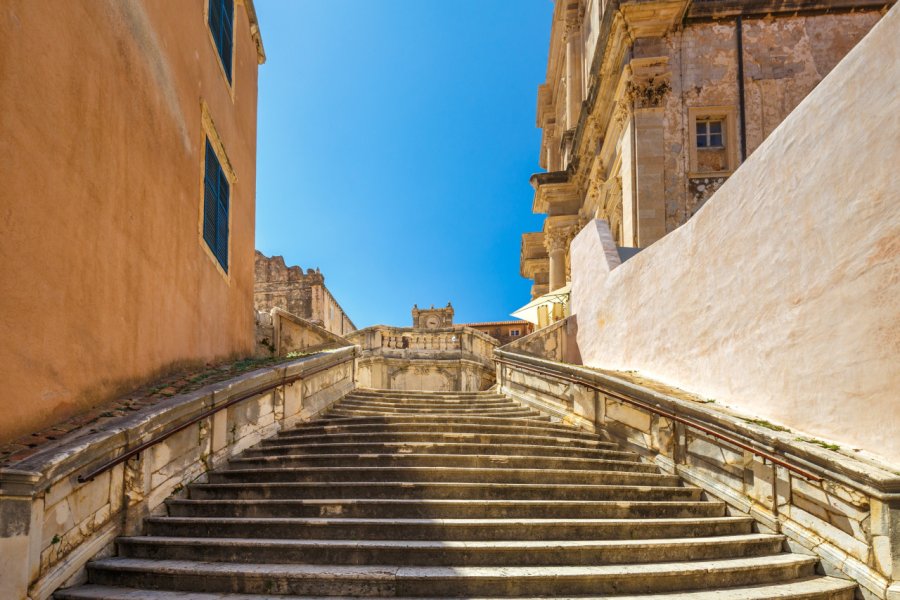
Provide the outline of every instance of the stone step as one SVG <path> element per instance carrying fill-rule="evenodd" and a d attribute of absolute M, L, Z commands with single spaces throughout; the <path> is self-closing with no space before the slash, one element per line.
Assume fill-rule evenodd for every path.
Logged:
<path fill-rule="evenodd" d="M 751 533 L 752 519 L 741 516 L 729 516 L 704 518 L 646 519 L 366 519 L 344 518 L 203 518 L 162 516 L 145 518 L 146 534 L 154 536 L 185 537 L 296 539 L 440 540 L 447 541 L 528 540 L 597 540 L 708 537 L 746 534 Z"/>
<path fill-rule="evenodd" d="M 434 415 L 375 416 L 353 417 L 333 417 L 324 415 L 314 421 L 297 425 L 295 428 L 287 431 L 303 431 L 307 429 L 329 428 L 350 425 L 373 425 L 389 427 L 397 425 L 412 425 L 419 424 L 429 426 L 467 427 L 473 425 L 481 425 L 507 427 L 515 427 L 521 429 L 537 428 L 542 429 L 552 429 L 556 431 L 567 431 L 575 435 L 581 434 L 596 435 L 553 422 L 546 416 L 522 418 L 492 417 L 457 417 L 451 421 L 434 418 Z"/>
<path fill-rule="evenodd" d="M 543 420 L 524 419 L 504 420 L 492 419 L 488 422 L 476 422 L 470 423 L 460 422 L 468 419 L 460 419 L 447 422 L 438 420 L 431 416 L 413 416 L 384 419 L 370 417 L 343 419 L 331 421 L 324 419 L 300 425 L 278 433 L 278 437 L 314 434 L 335 433 L 361 433 L 416 432 L 431 431 L 450 434 L 492 433 L 556 435 L 572 439 L 607 440 L 600 434 L 575 429 Z"/>
<path fill-rule="evenodd" d="M 423 398 L 387 397 L 372 397 L 349 394 L 340 401 L 345 402 L 368 403 L 374 405 L 399 406 L 481 406 L 497 404 L 506 405 L 520 405 L 516 401 L 502 396 L 471 398 L 433 398 L 427 399 Z"/>
<path fill-rule="evenodd" d="M 661 593 L 634 595 L 580 595 L 576 598 L 568 596 L 554 595 L 554 600 L 665 600 L 854 600 L 856 585 L 852 582 L 830 577 L 808 577 L 785 582 L 697 591 L 677 591 L 670 593 Z M 88 585 L 56 592 L 56 600 L 273 600 L 271 595 L 224 594 L 214 593 L 193 593 L 188 596 L 181 592 L 153 591 L 131 588 Z M 326 597 L 279 595 L 279 600 L 352 600 L 347 597 L 330 596 Z M 468 596 L 470 600 L 498 600 L 497 596 L 487 597 Z M 524 595 L 519 600 L 540 600 L 533 595 Z M 374 600 L 372 596 L 357 596 L 353 600 Z M 412 600 L 408 597 L 395 597 L 395 600 Z"/>
<path fill-rule="evenodd" d="M 409 466 L 370 467 L 358 465 L 346 467 L 301 467 L 234 469 L 210 472 L 208 478 L 210 483 L 243 482 L 287 482 L 322 481 L 326 482 L 349 481 L 373 481 L 445 482 L 464 483 L 480 482 L 499 483 L 590 484 L 625 485 L 652 485 L 675 486 L 680 483 L 679 477 L 655 473 L 640 473 L 606 470 L 550 469 L 537 469 L 494 467 L 431 467 Z"/>
<path fill-rule="evenodd" d="M 403 391 L 405 390 L 383 390 L 362 388 L 358 388 L 349 393 L 353 396 L 360 396 L 386 398 L 423 398 L 427 399 L 438 398 L 458 399 L 467 398 L 478 398 L 493 397 L 506 398 L 505 395 L 490 390 L 480 391 L 448 391 L 442 392 L 415 390 Z"/>
<path fill-rule="evenodd" d="M 525 455 L 492 455 L 433 453 L 340 453 L 336 454 L 292 454 L 262 457 L 258 456 L 235 458 L 229 462 L 228 469 L 235 470 L 260 468 L 265 469 L 277 468 L 330 467 L 350 468 L 355 467 L 431 467 L 454 468 L 488 468 L 621 471 L 649 473 L 658 473 L 658 467 L 654 464 L 627 460 L 623 461 L 595 458 Z"/>
<path fill-rule="evenodd" d="M 540 416 L 537 412 L 531 409 L 510 407 L 510 408 L 467 410 L 465 409 L 431 409 L 427 410 L 417 409 L 394 409 L 388 410 L 359 407 L 345 407 L 339 406 L 328 411 L 327 416 L 373 416 L 384 417 L 414 415 L 429 415 L 437 417 L 471 416 L 478 417 L 489 417 L 526 418 Z"/>
<path fill-rule="evenodd" d="M 245 482 L 214 484 L 191 484 L 188 489 L 191 499 L 322 499 L 326 498 L 413 499 L 518 500 L 549 500 L 635 501 L 700 500 L 701 490 L 695 487 L 626 485 L 558 485 L 548 486 L 542 483 L 521 484 L 482 482 L 463 483 L 451 482 L 378 481 L 374 482 L 313 482 L 259 483 Z"/>
<path fill-rule="evenodd" d="M 620 519 L 651 518 L 716 517 L 725 516 L 725 504 L 718 501 L 658 501 L 486 500 L 375 499 L 365 498 L 335 499 L 314 499 L 198 500 L 171 498 L 166 501 L 169 516 L 182 517 L 282 518 L 287 517 L 404 518 L 508 518 L 554 518 L 558 519 L 609 518 Z"/>
<path fill-rule="evenodd" d="M 391 597 L 405 595 L 413 597 L 488 595 L 503 597 L 545 594 L 558 599 L 561 594 L 610 594 L 666 592 L 780 582 L 813 575 L 815 558 L 789 554 L 770 556 L 691 562 L 632 565 L 526 567 L 435 567 L 243 564 L 115 558 L 96 560 L 88 566 L 91 581 L 98 584 L 188 591 L 304 595 Z"/>
<path fill-rule="evenodd" d="M 438 406 L 461 407 L 472 406 L 509 405 L 521 406 L 516 401 L 500 396 L 468 399 L 464 398 L 442 399 L 389 398 L 358 396 L 351 394 L 344 397 L 341 402 L 365 403 L 370 405 L 387 406 L 420 406 L 425 407 Z"/>
<path fill-rule="evenodd" d="M 585 448 L 562 445 L 516 444 L 449 443 L 441 442 L 356 442 L 354 443 L 332 443 L 292 444 L 258 447 L 247 450 L 240 456 L 244 458 L 269 457 L 292 455 L 348 454 L 368 453 L 375 454 L 473 454 L 485 456 L 514 456 L 577 457 L 616 460 L 639 461 L 640 457 L 635 452 L 609 450 L 598 448 Z"/>
<path fill-rule="evenodd" d="M 784 536 L 764 534 L 747 534 L 721 537 L 634 540 L 516 541 L 458 541 L 356 540 L 308 539 L 304 540 L 167 537 L 136 536 L 118 539 L 119 556 L 159 560 L 199 560 L 221 562 L 282 564 L 300 564 L 436 566 L 536 566 L 561 565 L 635 564 L 733 558 L 771 555 L 780 553 Z"/>
<path fill-rule="evenodd" d="M 433 412 L 449 412 L 462 415 L 468 414 L 476 416 L 480 414 L 491 414 L 497 411 L 513 411 L 534 410 L 514 403 L 498 403 L 471 405 L 467 404 L 428 404 L 424 405 L 406 404 L 385 404 L 366 401 L 344 400 L 332 407 L 337 410 L 344 409 L 375 411 L 382 413 L 421 414 L 429 414 Z"/>
<path fill-rule="evenodd" d="M 261 442 L 256 448 L 260 449 L 293 444 L 342 443 L 373 443 L 396 442 L 443 443 L 466 442 L 491 445 L 495 444 L 548 445 L 563 447 L 618 450 L 615 444 L 597 439 L 564 437 L 564 434 L 554 435 L 542 435 L 538 433 L 507 434 L 503 433 L 445 433 L 437 431 L 424 432 L 391 431 L 387 432 L 343 433 L 290 435 L 278 436 Z"/>

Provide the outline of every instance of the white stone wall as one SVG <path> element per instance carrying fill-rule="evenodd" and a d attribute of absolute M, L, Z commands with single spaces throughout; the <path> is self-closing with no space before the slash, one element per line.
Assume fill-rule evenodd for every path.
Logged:
<path fill-rule="evenodd" d="M 599 268 L 601 243 L 595 226 L 589 226 L 573 241 L 573 311 L 578 317 L 578 342 L 585 364 L 615 370 L 633 370 L 766 419 L 900 463 L 900 406 L 896 403 L 900 381 L 900 154 L 900 9 L 895 7 L 798 107 L 687 224 L 609 273 Z"/>

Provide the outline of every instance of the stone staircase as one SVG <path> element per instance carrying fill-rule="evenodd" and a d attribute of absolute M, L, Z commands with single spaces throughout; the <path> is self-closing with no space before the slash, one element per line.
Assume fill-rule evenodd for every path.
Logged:
<path fill-rule="evenodd" d="M 211 473 L 208 483 L 190 485 L 188 499 L 169 499 L 168 515 L 145 519 L 145 535 L 118 539 L 119 556 L 95 560 L 88 566 L 89 584 L 57 592 L 56 600 L 188 600 L 341 597 L 493 598 L 516 597 L 719 600 L 724 599 L 852 599 L 855 584 L 815 574 L 815 558 L 783 552 L 784 537 L 756 532 L 749 517 L 728 515 L 724 503 L 702 499 L 700 489 L 689 487 L 600 436 L 567 427 L 495 393 L 403 392 L 356 390 L 321 418 L 267 440 L 230 462 L 229 469 Z"/>

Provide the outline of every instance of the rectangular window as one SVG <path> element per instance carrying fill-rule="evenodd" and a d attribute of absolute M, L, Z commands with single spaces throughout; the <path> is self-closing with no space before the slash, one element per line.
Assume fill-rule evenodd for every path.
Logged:
<path fill-rule="evenodd" d="M 203 230 L 203 238 L 225 272 L 228 273 L 229 204 L 230 184 L 210 143 L 207 138 L 205 154 Z"/>
<path fill-rule="evenodd" d="M 209 0 L 208 11 L 208 23 L 227 78 L 230 84 L 232 79 L 233 20 L 234 10 L 234 0 Z"/>
<path fill-rule="evenodd" d="M 520 335 L 520 330 L 515 329 L 510 331 L 510 336 L 512 337 L 516 337 Z"/>
<path fill-rule="evenodd" d="M 698 120 L 696 123 L 697 148 L 723 148 L 723 120 Z"/>

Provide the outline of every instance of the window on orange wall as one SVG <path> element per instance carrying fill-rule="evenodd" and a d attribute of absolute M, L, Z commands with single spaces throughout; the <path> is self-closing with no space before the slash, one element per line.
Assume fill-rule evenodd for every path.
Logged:
<path fill-rule="evenodd" d="M 229 83 L 231 83 L 232 77 L 233 30 L 234 0 L 209 0 L 208 11 L 208 24 L 226 75 Z"/>
<path fill-rule="evenodd" d="M 229 204 L 230 198 L 230 184 L 208 139 L 206 145 L 204 183 L 203 238 L 224 271 L 228 273 Z"/>
<path fill-rule="evenodd" d="M 510 334 L 508 334 L 512 337 L 518 337 L 520 334 L 520 330 L 516 329 L 512 329 L 514 330 L 510 330 Z"/>

